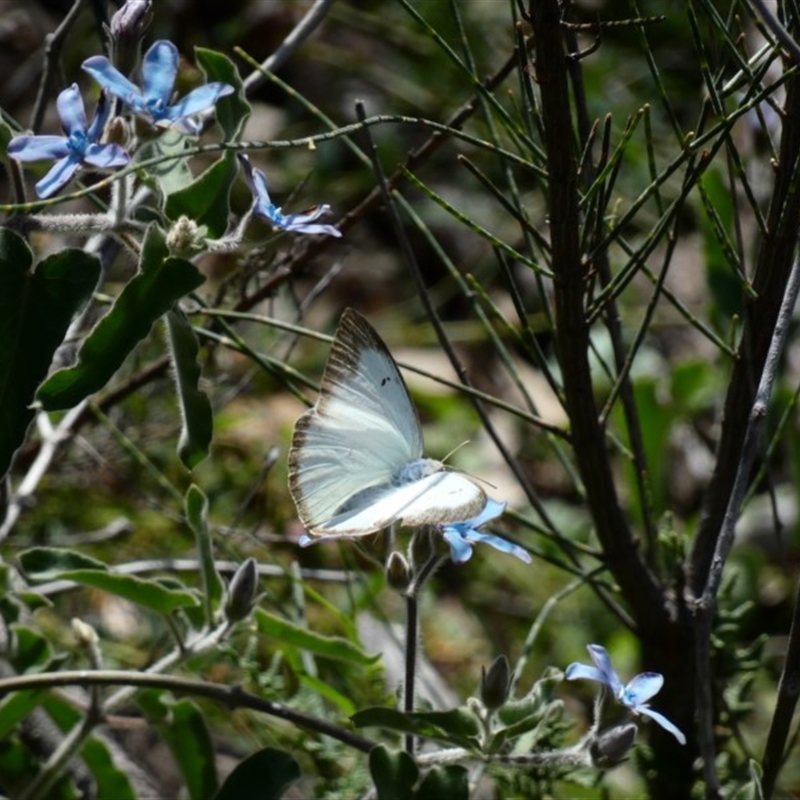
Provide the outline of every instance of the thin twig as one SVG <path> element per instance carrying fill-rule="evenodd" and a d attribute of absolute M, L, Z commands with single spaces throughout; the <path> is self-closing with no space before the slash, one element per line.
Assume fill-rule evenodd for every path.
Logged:
<path fill-rule="evenodd" d="M 60 421 L 57 427 L 53 428 L 46 412 L 38 412 L 37 422 L 42 438 L 36 457 L 16 491 L 12 496 L 7 508 L 5 517 L 0 525 L 0 543 L 6 538 L 16 523 L 26 503 L 30 499 L 49 468 L 60 445 L 71 437 L 74 423 L 83 413 L 86 404 L 84 401 L 68 412 Z"/>
<path fill-rule="evenodd" d="M 759 15 L 767 26 L 775 35 L 778 40 L 797 64 L 800 64 L 800 46 L 773 13 L 764 0 L 750 0 L 751 4 L 757 11 Z"/>
<path fill-rule="evenodd" d="M 418 638 L 419 632 L 418 609 L 417 596 L 409 593 L 406 597 L 405 646 L 405 671 L 403 691 L 403 709 L 408 715 L 414 711 L 415 703 L 415 688 Z M 413 755 L 415 744 L 414 734 L 407 734 L 404 738 L 406 752 Z"/>
<path fill-rule="evenodd" d="M 752 466 L 760 450 L 762 432 L 765 422 L 771 395 L 800 287 L 800 254 L 795 259 L 774 328 L 769 348 L 750 414 L 735 478 L 710 565 L 704 590 L 696 605 L 697 708 L 699 720 L 699 743 L 702 757 L 707 797 L 718 797 L 720 789 L 715 767 L 714 722 L 710 642 L 717 597 L 725 563 L 734 541 L 735 527 L 750 480 Z"/>
<path fill-rule="evenodd" d="M 28 690 L 37 690 L 76 685 L 83 686 L 118 686 L 129 687 L 131 695 L 137 690 L 147 688 L 167 690 L 176 694 L 207 698 L 220 703 L 230 709 L 247 708 L 290 722 L 298 726 L 333 738 L 361 752 L 367 753 L 375 746 L 375 742 L 321 719 L 300 712 L 250 693 L 237 686 L 231 686 L 187 678 L 146 673 L 138 671 L 110 670 L 74 670 L 21 675 L 0 679 L 0 696 Z"/>
<path fill-rule="evenodd" d="M 276 51 L 263 62 L 260 69 L 253 72 L 243 81 L 244 91 L 249 92 L 261 85 L 265 79 L 265 73 L 277 71 L 322 22 L 333 4 L 334 0 L 317 0 L 314 4 L 290 33 L 284 39 Z"/>
<path fill-rule="evenodd" d="M 31 119 L 31 128 L 35 134 L 40 130 L 43 121 L 46 105 L 51 89 L 56 63 L 60 56 L 62 47 L 72 27 L 80 13 L 85 0 L 76 0 L 71 8 L 55 31 L 47 35 L 45 39 L 44 67 Z"/>
<path fill-rule="evenodd" d="M 784 763 L 787 750 L 786 744 L 800 693 L 800 590 L 796 590 L 796 594 L 792 621 L 788 641 L 786 658 L 780 678 L 777 691 L 777 698 L 762 761 L 763 768 L 762 789 L 764 800 L 770 800 L 773 793 L 779 772 Z"/>

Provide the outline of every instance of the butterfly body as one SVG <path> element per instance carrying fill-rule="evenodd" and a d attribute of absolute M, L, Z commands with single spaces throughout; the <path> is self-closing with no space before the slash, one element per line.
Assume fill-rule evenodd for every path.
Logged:
<path fill-rule="evenodd" d="M 483 490 L 467 478 L 447 470 L 441 462 L 423 457 L 422 433 L 418 417 L 396 364 L 382 340 L 363 316 L 350 309 L 345 310 L 334 338 L 316 405 L 300 417 L 295 428 L 289 459 L 289 485 L 301 520 L 312 535 L 346 534 L 357 535 L 369 534 L 398 522 L 408 525 L 439 524 L 466 519 L 480 512 L 486 500 Z"/>

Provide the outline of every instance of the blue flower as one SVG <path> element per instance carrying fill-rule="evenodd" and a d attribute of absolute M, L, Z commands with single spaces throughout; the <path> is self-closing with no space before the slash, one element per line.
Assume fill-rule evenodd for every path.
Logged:
<path fill-rule="evenodd" d="M 459 564 L 465 562 L 471 558 L 473 544 L 482 542 L 502 552 L 510 554 L 527 563 L 531 563 L 530 555 L 521 547 L 498 536 L 482 533 L 477 528 L 500 516 L 505 508 L 505 503 L 501 503 L 488 498 L 482 511 L 477 516 L 465 521 L 441 525 L 443 537 L 451 547 L 451 557 L 454 562 Z"/>
<path fill-rule="evenodd" d="M 165 39 L 154 42 L 145 55 L 142 64 L 142 86 L 141 90 L 112 65 L 105 56 L 93 56 L 83 62 L 82 67 L 104 88 L 111 94 L 117 97 L 135 113 L 158 127 L 174 127 L 184 133 L 199 134 L 200 124 L 192 117 L 212 107 L 219 98 L 234 92 L 234 87 L 220 82 L 212 82 L 193 90 L 174 105 L 170 105 L 178 69 L 179 55 L 176 46 Z"/>
<path fill-rule="evenodd" d="M 596 666 L 574 663 L 567 668 L 565 675 L 567 680 L 586 679 L 597 681 L 609 688 L 617 701 L 634 713 L 648 716 L 673 735 L 682 745 L 686 745 L 686 737 L 673 723 L 647 705 L 647 701 L 657 694 L 663 686 L 664 679 L 660 673 L 648 672 L 637 675 L 624 686 L 611 664 L 608 652 L 601 645 L 589 644 L 587 649 Z"/>
<path fill-rule="evenodd" d="M 83 101 L 75 83 L 58 94 L 57 108 L 66 136 L 44 135 L 23 135 L 14 137 L 8 145 L 7 154 L 18 161 L 58 160 L 48 172 L 35 186 L 39 198 L 48 198 L 69 182 L 83 163 L 102 168 L 121 167 L 129 163 L 130 157 L 122 147 L 116 144 L 98 144 L 110 111 L 105 95 L 101 94 L 93 120 L 88 127 Z"/>
<path fill-rule="evenodd" d="M 240 154 L 238 157 L 244 168 L 247 182 L 250 187 L 254 197 L 253 212 L 269 221 L 272 226 L 277 229 L 293 232 L 312 234 L 326 234 L 337 237 L 342 237 L 341 232 L 332 225 L 316 223 L 316 220 L 330 210 L 330 206 L 326 204 L 318 206 L 308 213 L 284 215 L 279 208 L 273 204 L 268 194 L 266 178 L 262 170 L 254 169 L 247 155 Z"/>

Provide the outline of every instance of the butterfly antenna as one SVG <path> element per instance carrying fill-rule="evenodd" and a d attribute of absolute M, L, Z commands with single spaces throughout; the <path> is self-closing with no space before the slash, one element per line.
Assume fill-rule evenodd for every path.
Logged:
<path fill-rule="evenodd" d="M 467 444 L 470 442 L 466 440 L 455 447 L 442 459 L 442 463 L 448 471 L 457 471 L 468 476 L 468 477 L 477 482 L 487 486 L 496 491 L 497 486 L 486 480 L 463 470 L 457 470 L 447 465 L 447 461 L 450 457 Z"/>

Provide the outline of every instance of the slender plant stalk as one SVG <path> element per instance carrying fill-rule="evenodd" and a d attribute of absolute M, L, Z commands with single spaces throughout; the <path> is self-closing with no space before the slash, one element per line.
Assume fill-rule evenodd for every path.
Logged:
<path fill-rule="evenodd" d="M 720 786 L 715 767 L 716 758 L 713 725 L 714 720 L 711 663 L 711 638 L 717 595 L 722 578 L 723 569 L 734 541 L 735 525 L 740 513 L 741 504 L 749 485 L 752 467 L 762 445 L 762 434 L 774 383 L 800 288 L 800 255 L 795 260 L 774 330 L 772 339 L 749 418 L 736 476 L 711 563 L 705 588 L 696 605 L 697 704 L 700 736 L 699 740 L 706 786 L 706 798 L 720 797 Z M 780 703 L 778 710 L 784 710 Z"/>

